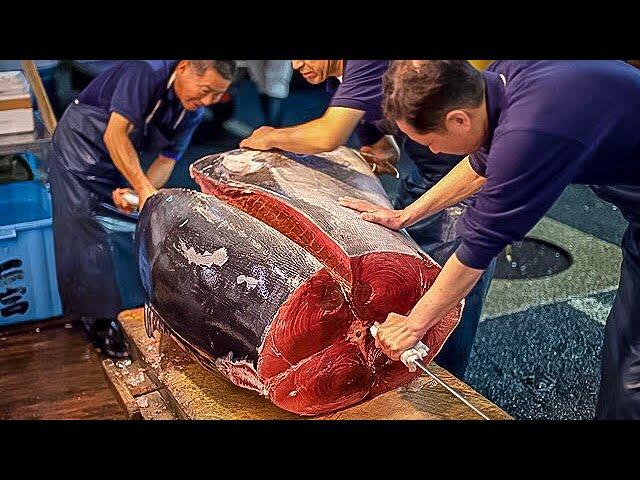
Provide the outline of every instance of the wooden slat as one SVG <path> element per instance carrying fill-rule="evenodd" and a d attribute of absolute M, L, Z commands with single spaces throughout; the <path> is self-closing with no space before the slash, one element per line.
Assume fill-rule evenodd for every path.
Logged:
<path fill-rule="evenodd" d="M 143 419 L 148 420 L 175 420 L 176 418 L 172 411 L 168 408 L 164 399 L 158 390 L 136 397 L 136 401 L 139 407 Z"/>
<path fill-rule="evenodd" d="M 298 415 L 282 410 L 257 393 L 235 386 L 219 373 L 207 371 L 171 339 L 166 336 L 161 349 L 158 338 L 148 338 L 144 329 L 143 308 L 121 312 L 119 318 L 133 354 L 145 368 L 150 378 L 163 388 L 161 392 L 178 418 L 193 419 L 300 419 Z M 408 386 L 392 391 L 338 412 L 311 418 L 316 419 L 367 419 L 481 419 L 476 413 L 434 381 L 426 377 L 420 377 Z M 509 415 L 468 386 L 432 362 L 429 367 L 431 371 L 453 388 L 491 419 L 511 419 Z"/>
<path fill-rule="evenodd" d="M 24 97 L 26 98 L 10 99 L 4 99 L 0 100 L 0 111 L 5 111 L 17 109 L 28 109 L 32 108 L 31 100 L 29 96 Z"/>
<path fill-rule="evenodd" d="M 30 84 L 35 96 L 39 111 L 43 121 L 49 133 L 52 135 L 57 125 L 57 121 L 45 90 L 43 84 L 33 60 L 21 60 L 21 63 L 25 76 Z"/>
<path fill-rule="evenodd" d="M 113 361 L 109 359 L 106 359 L 102 361 L 103 371 L 114 394 L 117 400 L 126 413 L 128 419 L 142 419 L 139 406 L 129 389 L 122 375 L 118 370 Z"/>
<path fill-rule="evenodd" d="M 65 326 L 70 328 L 72 323 L 70 319 L 61 316 L 39 321 L 32 321 L 8 325 L 0 324 L 0 336 L 4 337 L 21 334 L 39 332 L 46 329 L 57 328 Z"/>
<path fill-rule="evenodd" d="M 128 389 L 134 397 L 154 391 L 158 388 L 154 382 L 148 376 L 145 368 L 141 366 L 139 362 L 128 360 L 115 362 L 114 367 L 116 370 L 116 374 L 122 378 Z"/>

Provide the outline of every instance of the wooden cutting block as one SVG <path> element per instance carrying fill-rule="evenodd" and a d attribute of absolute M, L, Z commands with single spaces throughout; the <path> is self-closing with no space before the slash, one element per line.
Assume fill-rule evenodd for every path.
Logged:
<path fill-rule="evenodd" d="M 206 370 L 167 336 L 163 336 L 161 345 L 160 335 L 156 332 L 155 338 L 149 338 L 145 332 L 142 308 L 124 311 L 118 317 L 128 341 L 130 352 L 156 386 L 159 393 L 177 418 L 184 419 L 251 419 L 305 419 L 352 420 L 427 419 L 462 420 L 482 419 L 479 415 L 441 386 L 425 375 L 410 384 L 337 412 L 315 417 L 302 417 L 278 408 L 266 398 L 254 392 L 234 385 L 219 373 Z M 509 415 L 470 387 L 432 362 L 429 369 L 490 419 L 512 419 Z"/>

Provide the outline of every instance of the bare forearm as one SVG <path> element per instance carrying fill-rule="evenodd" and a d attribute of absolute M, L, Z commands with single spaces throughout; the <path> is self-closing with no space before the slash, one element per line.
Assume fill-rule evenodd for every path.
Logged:
<path fill-rule="evenodd" d="M 144 173 L 141 167 L 139 158 L 137 153 L 126 133 L 120 131 L 110 132 L 108 129 L 104 138 L 107 149 L 115 166 L 119 170 L 136 192 L 143 192 L 153 190 L 154 187 Z"/>
<path fill-rule="evenodd" d="M 344 143 L 342 136 L 333 134 L 325 129 L 319 119 L 311 122 L 293 127 L 277 129 L 273 131 L 269 141 L 272 148 L 276 148 L 301 154 L 313 154 L 333 150 Z"/>
<path fill-rule="evenodd" d="M 483 186 L 486 181 L 484 177 L 479 176 L 470 166 L 468 157 L 465 157 L 443 178 L 417 200 L 409 206 L 405 208 L 406 226 L 416 223 L 422 219 L 434 214 L 443 209 L 456 204 L 474 194 Z"/>
<path fill-rule="evenodd" d="M 361 110 L 339 107 L 329 107 L 321 118 L 316 119 L 301 125 L 287 128 L 276 129 L 265 126 L 258 129 L 240 143 L 240 147 L 261 150 L 268 150 L 276 148 L 301 154 L 312 154 L 332 150 L 345 143 L 364 114 Z"/>
<path fill-rule="evenodd" d="M 475 285 L 484 271 L 470 268 L 460 262 L 454 253 L 445 264 L 442 270 L 431 287 L 412 309 L 408 321 L 412 328 L 422 332 L 427 330 L 437 323 L 468 294 Z"/>
<path fill-rule="evenodd" d="M 152 185 L 157 189 L 163 187 L 169 179 L 175 166 L 175 161 L 172 159 L 161 155 L 160 154 L 147 170 L 146 175 Z"/>

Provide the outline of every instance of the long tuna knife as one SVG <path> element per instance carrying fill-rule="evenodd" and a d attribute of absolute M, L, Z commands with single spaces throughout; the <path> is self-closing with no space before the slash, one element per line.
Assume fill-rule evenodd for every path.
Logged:
<path fill-rule="evenodd" d="M 428 347 L 421 342 L 419 342 L 416 346 L 403 352 L 400 359 L 409 369 L 411 371 L 415 371 L 416 366 L 466 405 L 486 420 L 490 420 L 488 417 L 474 406 L 458 393 L 446 384 L 434 374 L 430 372 L 422 362 L 421 359 L 428 351 Z M 370 327 L 370 333 L 375 339 L 377 336 L 377 328 L 375 325 Z M 414 368 L 410 368 L 413 364 Z"/>

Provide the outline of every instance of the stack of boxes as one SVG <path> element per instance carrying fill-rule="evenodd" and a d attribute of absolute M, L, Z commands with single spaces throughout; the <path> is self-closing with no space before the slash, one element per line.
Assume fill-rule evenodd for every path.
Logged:
<path fill-rule="evenodd" d="M 0 327 L 11 324 L 34 320 L 41 320 L 60 315 L 61 307 L 56 278 L 51 209 L 51 198 L 48 187 L 41 182 L 35 174 L 36 160 L 30 152 L 0 156 Z M 28 133 L 34 131 L 34 119 L 32 102 L 28 84 L 21 71 L 0 73 L 0 135 Z"/>

